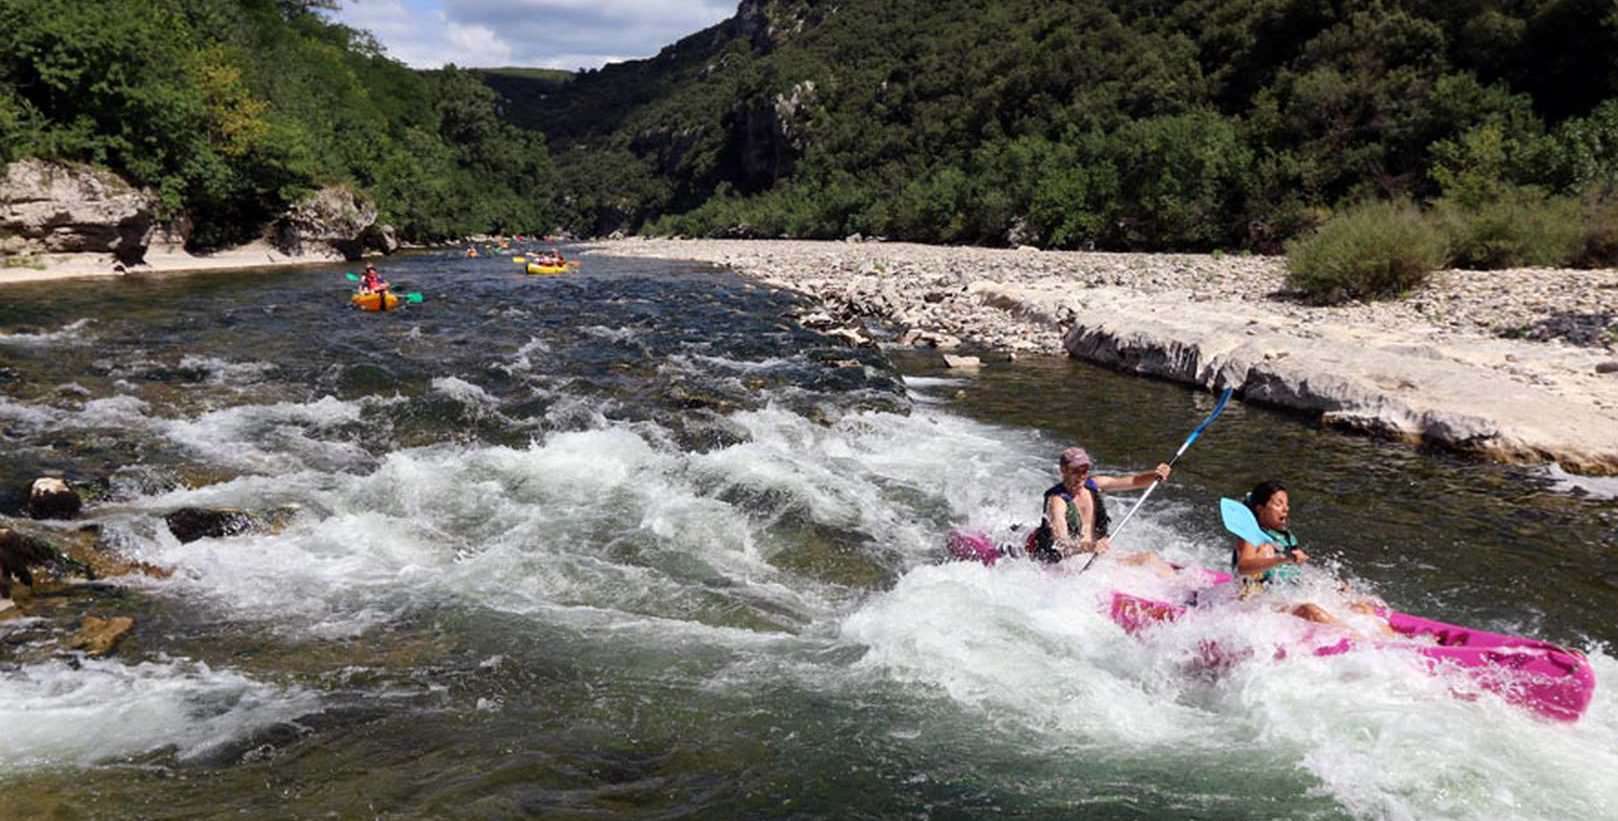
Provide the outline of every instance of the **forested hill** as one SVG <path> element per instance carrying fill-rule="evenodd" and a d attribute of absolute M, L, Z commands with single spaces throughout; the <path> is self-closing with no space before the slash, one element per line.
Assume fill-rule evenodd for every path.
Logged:
<path fill-rule="evenodd" d="M 491 230 L 548 230 L 559 223 L 553 172 L 542 137 L 499 120 L 497 95 L 467 71 L 416 72 L 386 56 L 370 36 L 327 20 L 331 0 L 0 0 L 0 165 L 29 156 L 85 162 L 108 168 L 161 196 L 161 218 L 194 223 L 191 245 L 206 248 L 250 239 L 299 198 L 320 187 L 346 186 L 377 203 L 380 221 L 395 225 L 405 239 L 432 240 Z"/>
<path fill-rule="evenodd" d="M 553 92 L 512 101 L 509 115 L 548 134 L 576 226 L 589 232 L 642 228 L 695 235 L 840 237 L 856 233 L 926 241 L 1133 249 L 1273 248 L 1345 203 L 1365 198 L 1462 199 L 1584 193 L 1613 185 L 1618 173 L 1618 13 L 1610 0 L 1085 0 L 745 0 L 733 19 L 670 46 L 655 58 L 584 72 Z"/>

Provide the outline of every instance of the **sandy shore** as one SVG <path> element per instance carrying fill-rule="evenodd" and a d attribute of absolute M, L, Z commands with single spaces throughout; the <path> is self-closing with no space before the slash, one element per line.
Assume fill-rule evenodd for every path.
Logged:
<path fill-rule="evenodd" d="M 178 248 L 154 248 L 148 251 L 144 264 L 123 269 L 113 255 L 84 253 L 62 254 L 45 254 L 30 258 L 37 264 L 0 268 L 0 284 L 118 276 L 137 274 L 214 271 L 273 266 L 317 265 L 343 261 L 342 256 L 313 254 L 290 256 L 277 251 L 267 242 L 261 241 L 205 255 L 195 255 Z"/>
<path fill-rule="evenodd" d="M 609 255 L 687 259 L 727 265 L 746 275 L 812 295 L 826 306 L 825 314 L 804 321 L 854 339 L 841 328 L 874 317 L 903 332 L 899 339 L 926 345 L 999 351 L 1060 352 L 1110 367 L 1211 388 L 1233 386 L 1244 399 L 1316 414 L 1327 425 L 1516 462 L 1554 462 L 1578 474 L 1618 474 L 1618 271 L 1533 270 L 1439 272 L 1427 288 L 1405 299 L 1331 307 L 1306 306 L 1284 293 L 1285 260 L 1275 257 L 1058 252 L 877 243 L 633 239 L 591 244 L 590 250 Z"/>

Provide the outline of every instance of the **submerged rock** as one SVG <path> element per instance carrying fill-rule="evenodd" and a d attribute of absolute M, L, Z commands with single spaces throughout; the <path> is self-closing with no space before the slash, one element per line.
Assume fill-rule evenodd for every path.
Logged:
<path fill-rule="evenodd" d="M 94 616 L 86 615 L 83 619 L 80 629 L 63 644 L 67 649 L 81 650 L 93 657 L 108 656 L 133 628 L 134 620 L 130 617 L 101 618 Z"/>

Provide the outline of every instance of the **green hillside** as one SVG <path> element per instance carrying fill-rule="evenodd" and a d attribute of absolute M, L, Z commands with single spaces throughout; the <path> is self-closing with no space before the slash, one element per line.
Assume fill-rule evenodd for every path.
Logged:
<path fill-rule="evenodd" d="M 599 233 L 619 228 L 701 235 L 835 237 L 856 233 L 926 241 L 1134 249 L 1275 248 L 1343 204 L 1369 198 L 1487 197 L 1505 192 L 1578 194 L 1612 185 L 1618 174 L 1618 11 L 1606 0 L 1149 0 L 1001 0 L 749 0 L 734 19 L 670 46 L 654 58 L 581 73 L 554 93 L 514 102 L 509 116 L 547 134 L 579 229 Z"/>
<path fill-rule="evenodd" d="M 377 201 L 381 221 L 394 224 L 406 239 L 429 240 L 491 230 L 547 230 L 559 217 L 548 199 L 534 194 L 555 187 L 544 139 L 499 120 L 496 95 L 471 74 L 453 69 L 418 73 L 387 57 L 369 35 L 326 21 L 327 0 L 131 0 L 115 3 L 86 0 L 0 0 L 0 163 L 32 156 L 95 162 L 159 193 L 166 218 L 188 217 L 195 223 L 192 245 L 205 248 L 250 239 L 304 192 L 326 185 L 347 185 Z"/>

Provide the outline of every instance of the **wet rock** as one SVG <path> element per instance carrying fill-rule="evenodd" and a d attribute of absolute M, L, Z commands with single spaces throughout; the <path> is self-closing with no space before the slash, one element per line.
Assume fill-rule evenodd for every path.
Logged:
<path fill-rule="evenodd" d="M 859 332 L 848 328 L 835 328 L 824 332 L 828 338 L 839 340 L 853 347 L 874 347 L 875 343 L 870 339 Z"/>
<path fill-rule="evenodd" d="M 1596 373 L 1601 374 L 1618 374 L 1618 360 L 1610 360 L 1604 362 L 1598 363 L 1595 368 Z"/>
<path fill-rule="evenodd" d="M 82 509 L 82 499 L 62 478 L 42 477 L 34 481 L 31 486 L 27 506 L 27 514 L 34 519 L 73 519 Z"/>
<path fill-rule="evenodd" d="M 972 369 L 980 367 L 982 363 L 980 358 L 976 356 L 960 356 L 945 354 L 943 360 L 947 367 L 958 369 Z"/>
<path fill-rule="evenodd" d="M 34 581 L 30 567 L 51 562 L 55 557 L 54 552 L 44 543 L 7 528 L 0 528 L 0 598 L 10 599 L 11 595 L 11 582 L 14 580 L 31 587 Z"/>
<path fill-rule="evenodd" d="M 134 627 L 134 619 L 126 617 L 101 618 L 87 615 L 83 618 L 80 629 L 65 642 L 64 646 L 69 649 L 83 651 L 93 657 L 101 657 L 111 654 L 116 647 Z"/>
<path fill-rule="evenodd" d="M 180 543 L 185 544 L 205 538 L 221 538 L 239 535 L 253 529 L 255 524 L 253 517 L 241 510 L 227 509 L 182 508 L 165 515 L 164 520 L 170 531 Z"/>

